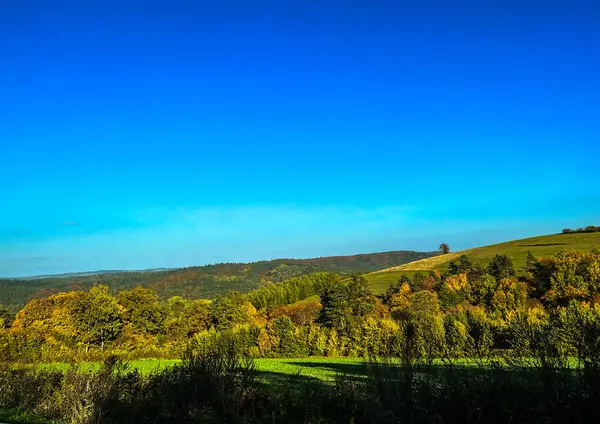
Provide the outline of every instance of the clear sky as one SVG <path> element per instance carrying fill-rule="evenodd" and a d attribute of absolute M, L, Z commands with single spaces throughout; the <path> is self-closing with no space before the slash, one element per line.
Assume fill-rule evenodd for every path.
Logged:
<path fill-rule="evenodd" d="M 600 1 L 353 1 L 229 1 L 72 1 L 1 0 L 0 13 L 0 277 L 106 269 L 136 269 L 290 257 L 304 257 L 404 249 L 435 250 L 442 240 L 459 249 L 600 222 Z"/>

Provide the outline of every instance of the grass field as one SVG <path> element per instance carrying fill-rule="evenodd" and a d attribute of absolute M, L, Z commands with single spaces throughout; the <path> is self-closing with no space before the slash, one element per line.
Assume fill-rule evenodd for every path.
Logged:
<path fill-rule="evenodd" d="M 560 234 L 541 236 L 511 241 L 503 243 L 460 251 L 412 262 L 407 264 L 374 272 L 366 275 L 374 293 L 384 293 L 389 284 L 398 280 L 402 274 L 411 277 L 416 271 L 428 271 L 436 269 L 443 270 L 447 269 L 450 262 L 457 259 L 460 255 L 465 254 L 475 263 L 486 264 L 495 254 L 505 254 L 512 259 L 517 269 L 522 268 L 525 263 L 528 250 L 536 257 L 545 257 L 554 255 L 558 252 L 571 249 L 588 251 L 596 248 L 600 249 L 600 233 L 575 233 L 573 234 Z"/>
<path fill-rule="evenodd" d="M 289 380 L 289 378 L 332 380 L 338 372 L 354 377 L 362 377 L 368 375 L 369 371 L 367 362 L 361 358 L 335 357 L 300 357 L 298 358 L 259 358 L 254 360 L 256 371 L 265 378 L 266 382 Z M 180 362 L 179 360 L 155 360 L 147 359 L 128 362 L 129 368 L 138 370 L 142 374 L 147 374 L 164 369 Z M 38 364 L 37 367 L 47 370 L 52 369 L 66 371 L 71 365 L 67 363 L 49 363 L 45 364 Z M 463 368 L 479 367 L 476 361 L 467 358 L 455 359 L 454 365 Z M 96 370 L 100 367 L 100 362 L 85 362 L 77 364 L 81 372 L 90 372 Z M 570 365 L 574 368 L 578 367 L 577 358 L 570 358 Z M 432 362 L 434 366 L 445 367 L 441 361 L 437 359 Z"/>
<path fill-rule="evenodd" d="M 311 357 L 306 358 L 267 359 L 261 358 L 255 360 L 255 365 L 258 372 L 268 377 L 299 376 L 309 378 L 330 379 L 338 372 L 344 372 L 353 375 L 364 375 L 366 369 L 361 358 L 325 358 Z M 148 374 L 154 371 L 166 368 L 180 362 L 177 360 L 138 360 L 129 362 L 129 366 L 143 374 Z M 87 372 L 98 369 L 101 364 L 98 362 L 86 362 L 78 364 L 80 371 Z M 49 364 L 40 364 L 39 367 L 43 369 L 50 369 L 67 370 L 71 365 L 67 363 L 53 363 Z"/>

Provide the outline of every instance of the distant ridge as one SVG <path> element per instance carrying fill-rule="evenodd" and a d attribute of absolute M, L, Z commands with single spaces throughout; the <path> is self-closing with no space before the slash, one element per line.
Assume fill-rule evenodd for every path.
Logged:
<path fill-rule="evenodd" d="M 135 271 L 111 270 L 65 273 L 57 275 L 43 275 L 31 277 L 0 279 L 0 304 L 16 311 L 31 299 L 47 296 L 53 293 L 76 290 L 84 290 L 98 284 L 106 285 L 113 291 L 129 289 L 138 286 L 151 287 L 162 300 L 176 295 L 189 299 L 212 298 L 232 290 L 243 292 L 253 290 L 263 285 L 311 273 L 324 271 L 343 274 L 356 273 L 367 273 L 438 255 L 440 252 L 419 252 L 402 250 L 376 253 L 358 254 L 342 256 L 331 256 L 303 259 L 279 259 L 249 263 L 226 263 L 168 269 L 160 268 Z"/>
<path fill-rule="evenodd" d="M 111 274 L 133 272 L 133 273 L 138 272 L 144 273 L 145 272 L 157 272 L 170 270 L 179 268 L 154 268 L 156 269 L 133 270 L 101 270 L 85 272 L 77 272 L 57 274 L 37 275 L 14 278 L 0 277 L 0 279 L 9 279 L 32 280 L 50 278 L 66 278 L 81 277 L 98 275 L 105 274 Z"/>
<path fill-rule="evenodd" d="M 277 258 L 252 262 L 223 262 L 211 264 L 169 268 L 157 268 L 133 270 L 102 270 L 39 275 L 16 277 L 0 277 L 0 280 L 31 280 L 55 278 L 73 278 L 91 276 L 106 274 L 133 273 L 148 273 L 192 269 L 225 265 L 246 265 L 266 263 L 285 263 L 289 262 L 302 263 L 308 263 L 325 262 L 335 260 L 342 260 L 365 259 L 368 261 L 370 257 L 386 255 L 392 255 L 418 253 L 422 253 L 426 255 L 433 256 L 439 255 L 438 251 L 426 252 L 418 252 L 407 250 L 399 250 L 397 251 L 389 251 L 344 255 L 324 256 L 308 258 Z"/>

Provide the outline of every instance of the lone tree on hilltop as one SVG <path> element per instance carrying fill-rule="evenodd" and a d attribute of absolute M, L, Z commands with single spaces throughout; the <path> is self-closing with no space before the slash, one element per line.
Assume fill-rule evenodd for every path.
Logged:
<path fill-rule="evenodd" d="M 450 252 L 450 248 L 448 244 L 446 243 L 441 243 L 439 247 L 439 251 L 443 254 L 446 254 Z"/>

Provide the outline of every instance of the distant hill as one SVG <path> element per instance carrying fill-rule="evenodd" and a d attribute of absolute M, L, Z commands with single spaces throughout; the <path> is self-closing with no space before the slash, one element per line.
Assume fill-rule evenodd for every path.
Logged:
<path fill-rule="evenodd" d="M 0 279 L 0 304 L 16 311 L 31 299 L 46 296 L 56 292 L 85 289 L 97 284 L 105 284 L 113 290 L 123 290 L 140 285 L 153 288 L 162 299 L 177 295 L 190 299 L 205 298 L 212 298 L 229 290 L 250 291 L 270 282 L 275 282 L 314 272 L 327 271 L 345 274 L 356 272 L 367 273 L 438 255 L 438 252 L 394 251 L 390 252 L 314 258 L 310 259 L 281 259 L 251 263 L 227 263 L 178 269 L 131 271 L 101 271 L 15 279 Z"/>
<path fill-rule="evenodd" d="M 155 269 L 150 269 L 130 271 L 124 270 L 102 270 L 83 272 L 78 272 L 58 274 L 39 275 L 23 277 L 20 277 L 19 280 L 25 280 L 29 281 L 41 279 L 60 278 L 73 278 L 82 277 L 93 276 L 101 274 L 112 274 L 132 272 L 156 272 L 172 270 L 177 268 L 157 268 Z M 0 277 L 0 280 L 8 280 L 12 278 L 8 278 Z"/>
<path fill-rule="evenodd" d="M 451 262 L 465 253 L 474 263 L 486 264 L 495 254 L 505 254 L 512 259 L 517 269 L 522 268 L 525 263 L 527 252 L 531 252 L 535 257 L 547 257 L 568 249 L 585 250 L 600 249 L 600 232 L 585 233 L 572 233 L 547 235 L 517 240 L 440 255 L 415 261 L 405 264 L 376 271 L 366 276 L 369 281 L 374 292 L 381 293 L 385 291 L 390 283 L 397 281 L 402 274 L 410 276 L 419 271 L 426 272 L 432 270 L 446 270 Z"/>

